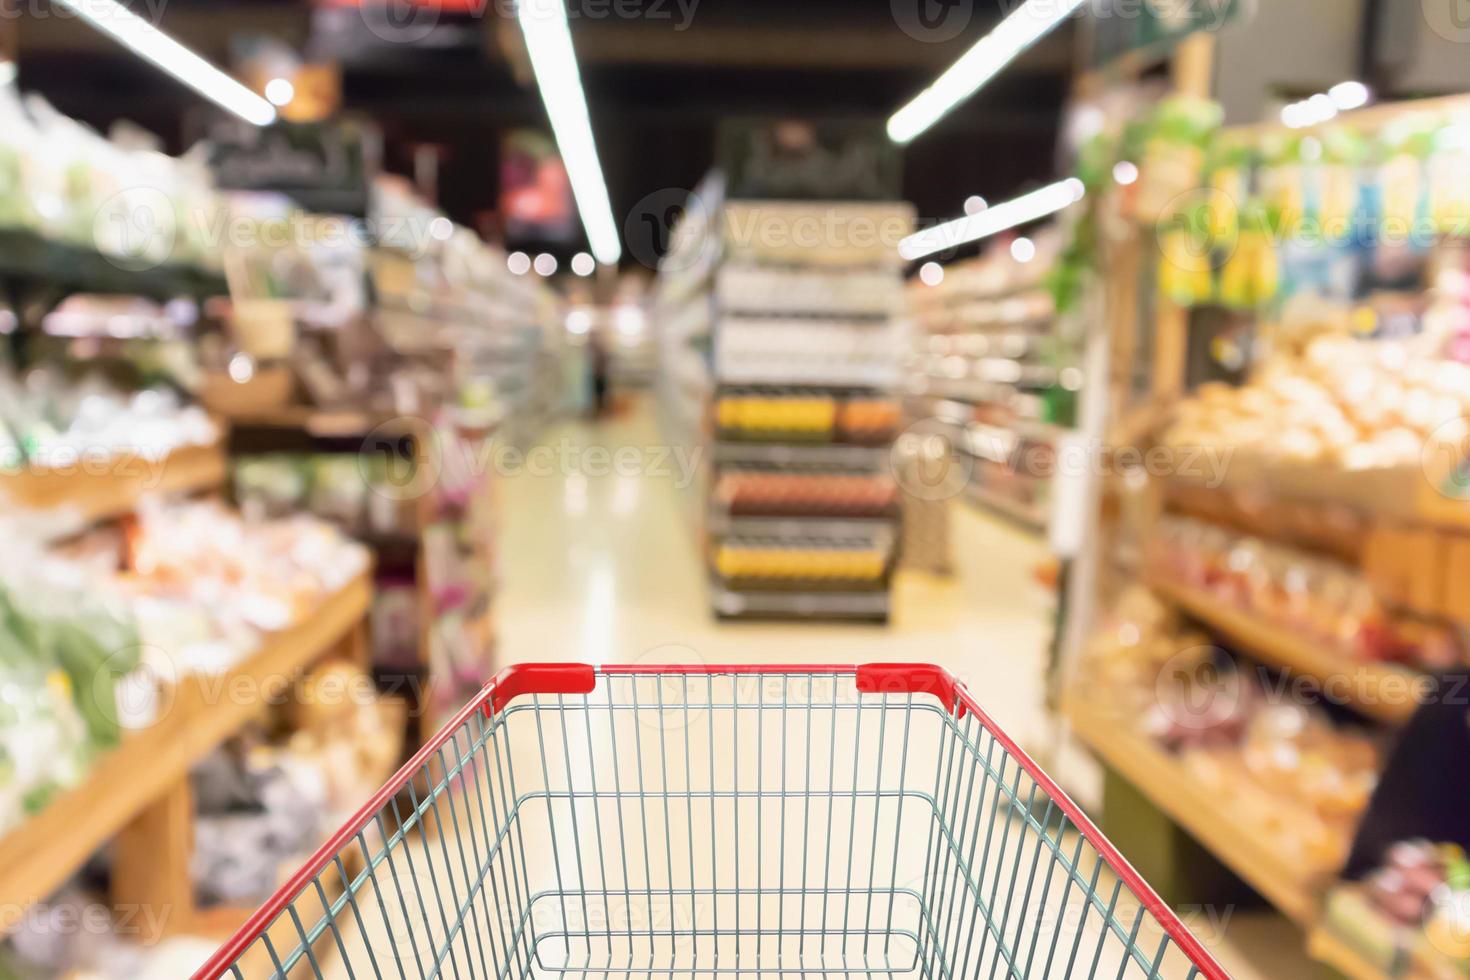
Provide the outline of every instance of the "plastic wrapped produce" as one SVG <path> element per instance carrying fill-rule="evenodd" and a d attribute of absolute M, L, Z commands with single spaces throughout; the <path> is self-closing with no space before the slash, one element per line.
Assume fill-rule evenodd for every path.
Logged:
<path fill-rule="evenodd" d="M 311 766 L 283 755 L 264 754 L 252 761 L 248 753 L 240 773 L 243 795 L 250 797 L 247 804 L 223 813 L 202 814 L 196 822 L 196 837 L 192 869 L 202 902 L 253 905 L 267 897 L 277 886 L 281 868 L 290 859 L 309 850 L 319 835 L 319 823 L 327 809 L 326 788 L 320 773 Z"/>
<path fill-rule="evenodd" d="M 31 198 L 29 182 L 37 140 L 34 127 L 24 111 L 13 89 L 7 86 L 0 86 L 0 229 L 33 228 L 38 220 Z"/>
<path fill-rule="evenodd" d="M 61 670 L 45 668 L 9 631 L 0 631 L 0 831 L 8 830 L 44 808 L 54 794 L 79 782 L 86 770 L 90 753 L 86 725 L 76 706 L 70 681 Z"/>

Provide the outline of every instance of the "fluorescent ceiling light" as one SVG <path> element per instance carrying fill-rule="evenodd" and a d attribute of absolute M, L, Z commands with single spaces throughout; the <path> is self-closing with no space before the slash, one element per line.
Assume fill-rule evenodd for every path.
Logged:
<path fill-rule="evenodd" d="M 518 17 L 538 86 L 566 169 L 591 250 L 598 261 L 609 264 L 619 261 L 621 246 L 595 144 L 563 0 L 519 0 Z"/>
<path fill-rule="evenodd" d="M 947 250 L 1048 216 L 1082 199 L 1085 193 L 1083 183 L 1076 178 L 1070 178 L 1000 204 L 993 205 L 984 211 L 947 222 L 916 233 L 902 240 L 899 245 L 900 256 L 910 261 Z"/>
<path fill-rule="evenodd" d="M 1346 81 L 1334 86 L 1325 93 L 1318 93 L 1306 99 L 1286 105 L 1281 111 L 1281 120 L 1288 128 L 1297 129 L 1313 127 L 1331 121 L 1341 112 L 1349 111 L 1365 107 L 1372 99 L 1372 92 L 1365 84 L 1355 81 Z"/>
<path fill-rule="evenodd" d="M 1364 107 L 1371 101 L 1372 95 L 1371 90 L 1361 82 L 1355 81 L 1345 81 L 1329 89 L 1328 94 L 1337 108 L 1342 111 L 1349 111 Z"/>
<path fill-rule="evenodd" d="M 264 93 L 267 100 L 273 105 L 279 107 L 284 107 L 290 104 L 295 98 L 295 89 L 293 83 L 286 78 L 278 77 L 270 80 L 265 86 Z"/>
<path fill-rule="evenodd" d="M 114 0 L 55 0 L 60 4 L 103 33 L 110 36 L 142 58 L 152 63 L 228 111 L 257 126 L 266 126 L 275 121 L 276 112 L 268 101 Z"/>
<path fill-rule="evenodd" d="M 890 118 L 887 127 L 889 138 L 898 143 L 908 143 L 977 91 L 1020 54 L 1051 31 L 1083 4 L 1086 0 L 1028 0 L 973 46 L 934 82 Z"/>

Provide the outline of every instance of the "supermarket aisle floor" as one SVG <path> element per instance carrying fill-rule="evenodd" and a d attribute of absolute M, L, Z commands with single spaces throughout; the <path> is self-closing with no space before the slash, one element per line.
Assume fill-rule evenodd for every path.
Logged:
<path fill-rule="evenodd" d="M 904 572 L 897 583 L 894 621 L 890 627 L 718 622 L 708 612 L 703 565 L 688 519 L 691 492 L 678 486 L 678 467 L 669 475 L 517 475 L 501 482 L 501 592 L 496 613 L 501 663 L 519 660 L 572 660 L 596 663 L 793 663 L 899 661 L 933 661 L 956 671 L 1003 726 L 1068 784 L 1071 766 L 1064 754 L 1061 772 L 1049 750 L 1060 734 L 1043 705 L 1042 660 L 1050 635 L 1050 599 L 1031 574 L 1047 554 L 1041 539 L 960 505 L 952 516 L 956 574 L 951 580 Z M 1316 975 L 1294 927 L 1273 914 L 1232 910 L 1227 941 L 1208 941 L 1238 979 Z M 649 402 L 641 401 L 623 416 L 596 425 L 568 421 L 547 434 L 542 441 L 561 446 L 648 447 L 662 443 Z M 1075 777 L 1084 781 L 1097 775 L 1084 770 Z"/>
<path fill-rule="evenodd" d="M 1041 658 L 1050 634 L 1046 609 L 1050 599 L 1030 575 L 1047 554 L 1038 538 L 959 507 L 954 516 L 958 575 L 949 581 L 915 573 L 900 575 L 892 626 L 718 622 L 709 614 L 701 556 L 687 518 L 692 490 L 679 490 L 678 467 L 671 465 L 672 475 L 539 477 L 521 473 L 501 482 L 501 590 L 496 619 L 502 661 L 538 659 L 614 663 L 690 663 L 930 661 L 955 670 L 1028 745 L 1041 738 Z M 544 440 L 557 446 L 654 447 L 661 441 L 648 402 L 637 402 L 624 416 L 600 425 L 569 422 L 548 433 Z"/>

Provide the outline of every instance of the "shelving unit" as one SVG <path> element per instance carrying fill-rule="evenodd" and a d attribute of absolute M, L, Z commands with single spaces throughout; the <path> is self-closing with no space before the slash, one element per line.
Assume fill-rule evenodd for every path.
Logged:
<path fill-rule="evenodd" d="M 908 205 L 858 202 L 725 201 L 717 174 L 697 191 L 702 206 L 688 209 L 662 265 L 652 309 L 661 326 L 663 381 L 658 392 L 663 429 L 671 441 L 703 448 L 709 463 L 694 501 L 696 526 L 709 555 L 711 608 L 721 618 L 772 618 L 886 621 L 899 516 L 891 468 L 891 444 L 901 421 L 896 393 L 905 331 L 898 259 L 887 250 L 832 243 L 819 249 L 780 248 L 795 221 L 877 222 L 884 227 L 914 220 Z"/>
<path fill-rule="evenodd" d="M 1057 360 L 1063 350 L 1053 298 L 1042 284 L 1043 272 L 1052 264 L 1054 230 L 1042 233 L 1046 253 L 1025 264 L 1014 260 L 1003 241 L 976 258 L 946 266 L 944 279 L 933 287 L 913 279 L 908 290 L 917 328 L 909 361 L 906 410 L 915 427 L 942 436 L 955 451 L 967 457 L 971 472 L 963 499 L 1032 531 L 1045 531 L 1050 517 L 1051 480 L 1048 465 L 1070 418 L 1057 419 L 1056 392 L 1080 388 L 1080 371 L 1068 360 L 1064 369 Z"/>
<path fill-rule="evenodd" d="M 190 846 L 192 835 L 127 833 L 132 824 L 170 824 L 170 819 L 146 811 L 170 807 L 169 797 L 187 791 L 189 768 L 260 713 L 312 663 L 342 649 L 360 661 L 365 652 L 365 619 L 371 599 L 371 573 L 361 575 L 327 598 L 304 620 L 269 637 L 251 656 L 223 674 L 207 677 L 185 675 L 171 695 L 171 704 L 154 725 L 126 735 L 120 745 L 99 759 L 81 784 L 67 791 L 24 824 L 0 836 L 0 902 L 11 908 L 23 908 L 46 898 L 104 844 L 120 834 L 143 852 L 131 866 L 142 869 L 137 875 L 119 874 L 114 884 L 116 901 L 164 901 L 179 914 L 179 895 L 191 893 L 186 859 L 170 864 L 166 857 Z M 167 923 L 170 929 L 187 928 L 186 915 L 176 914 Z M 158 870 L 172 867 L 174 879 L 161 881 Z"/>
<path fill-rule="evenodd" d="M 1127 727 L 1131 720 L 1107 714 L 1074 694 L 1064 703 L 1063 710 L 1075 733 L 1110 767 L 1249 884 L 1268 898 L 1275 907 L 1299 924 L 1306 925 L 1315 920 L 1322 889 L 1337 869 L 1328 867 L 1312 867 L 1270 847 L 1271 831 L 1246 825 L 1231 815 L 1216 793 L 1199 784 L 1178 761 Z"/>
<path fill-rule="evenodd" d="M 1423 466 L 1413 465 L 1353 470 L 1300 464 L 1260 458 L 1237 452 L 1232 454 L 1222 482 L 1209 484 L 1209 489 L 1223 493 L 1265 495 L 1306 504 L 1343 508 L 1370 515 L 1377 521 L 1405 523 L 1453 531 L 1470 531 L 1470 482 L 1461 474 L 1432 474 Z M 1204 481 L 1197 478 L 1178 476 L 1180 483 L 1198 488 Z"/>
<path fill-rule="evenodd" d="M 405 505 L 412 509 L 412 524 L 394 535 L 358 535 L 375 553 L 378 570 L 412 580 L 419 631 L 415 662 L 411 667 L 418 680 L 433 679 L 433 684 L 410 683 L 404 672 L 410 665 L 381 666 L 379 681 L 389 689 L 401 687 L 438 694 L 435 704 L 412 704 L 414 723 L 405 741 L 415 747 L 436 730 L 439 716 L 492 672 L 494 583 L 491 578 L 494 564 L 493 506 L 485 472 L 464 472 L 463 464 L 482 457 L 481 441 L 498 436 L 499 425 L 460 427 L 442 413 L 437 432 L 432 420 L 355 411 L 327 412 L 295 407 L 235 419 L 233 451 L 237 454 L 268 453 L 346 455 L 392 450 L 404 467 L 417 467 L 427 460 L 437 469 L 422 487 L 404 487 Z M 445 549 L 458 553 L 468 548 L 468 562 L 485 578 L 474 595 L 462 595 L 439 580 Z M 452 638 L 442 633 L 449 613 L 464 613 L 456 622 L 466 637 L 481 638 L 476 654 L 484 661 L 474 669 L 450 670 Z M 478 529 L 473 533 L 459 533 L 451 529 L 462 521 Z M 389 437 L 389 444 L 368 444 L 370 438 Z"/>
<path fill-rule="evenodd" d="M 1346 694 L 1346 704 L 1368 717 L 1390 724 L 1407 723 L 1431 688 L 1432 678 L 1397 664 L 1354 661 L 1280 625 L 1266 623 L 1203 593 L 1154 577 L 1147 581 L 1155 593 L 1239 647 L 1243 653 L 1267 665 L 1299 673 L 1319 682 L 1332 683 L 1335 693 Z M 1337 682 L 1340 678 L 1349 681 L 1345 691 Z"/>
<path fill-rule="evenodd" d="M 432 483 L 390 501 L 363 496 L 363 484 L 381 489 L 406 468 L 382 478 L 383 451 L 419 461 L 446 441 L 486 437 L 508 418 L 527 439 L 556 411 L 565 380 L 553 344 L 564 335 L 553 292 L 543 283 L 511 276 L 503 254 L 435 212 L 375 215 L 370 226 L 434 232 L 402 249 L 336 236 L 305 220 L 290 235 L 232 235 L 228 243 L 193 235 L 160 243 L 170 256 L 228 267 L 230 276 L 172 262 L 146 267 L 89 247 L 97 195 L 145 171 L 123 165 L 121 144 L 95 159 L 68 143 L 65 201 L 45 182 L 21 180 L 9 190 L 36 198 L 10 215 L 67 230 L 66 243 L 15 229 L 0 230 L 0 320 L 17 374 L 64 356 L 68 384 L 37 392 L 19 376 L 8 415 L 22 447 L 58 426 L 79 440 L 106 401 L 71 377 L 72 362 L 105 360 L 106 389 L 167 373 L 220 422 L 217 444 L 185 446 L 158 458 L 145 452 L 175 431 L 198 433 L 197 413 L 159 425 L 174 395 L 140 406 L 136 453 L 103 457 L 92 447 L 71 465 L 16 464 L 0 472 L 0 497 L 28 537 L 57 581 L 30 588 L 22 568 L 5 589 L 18 623 L 39 623 L 35 636 L 17 636 L 18 677 L 51 699 L 8 720 L 11 750 L 26 751 L 0 834 L 0 941 L 105 886 L 97 903 L 121 919 L 105 942 L 134 946 L 140 964 L 163 938 L 222 938 L 249 918 L 252 892 L 305 857 L 279 853 L 339 824 L 398 767 L 405 744 L 438 727 L 444 699 L 459 705 L 469 674 L 477 691 L 492 671 L 493 637 L 457 647 L 484 656 L 484 663 L 442 656 L 452 628 L 489 631 L 494 571 L 490 531 L 465 516 L 491 513 L 482 453 L 445 448 Z M 231 483 L 231 454 L 246 447 L 315 452 L 359 455 L 362 484 L 347 486 L 337 460 L 322 469 L 320 510 L 356 502 L 364 517 L 338 509 L 377 560 L 302 515 L 312 507 L 298 501 L 265 528 L 211 504 L 156 514 L 154 497 L 223 497 Z M 147 187 L 184 215 L 220 214 L 253 231 L 290 222 L 277 195 L 225 199 L 198 173 L 174 173 L 150 150 Z M 406 581 L 385 618 L 423 665 L 399 690 L 374 669 L 372 642 L 385 565 Z M 307 815 L 279 804 L 283 789 L 346 812 Z M 98 611 L 61 606 L 95 576 Z M 103 249 L 130 242 L 133 225 L 94 229 Z M 376 277 L 375 258 L 407 276 L 394 284 Z M 422 636 L 404 629 L 416 597 L 422 609 Z M 394 204 L 393 187 L 374 186 L 374 208 Z M 61 939 L 74 973 L 104 966 L 70 957 L 72 942 Z M 244 536 L 249 554 L 233 563 L 231 535 Z M 112 653 L 105 670 L 70 661 Z M 457 562 L 473 550 L 473 577 Z M 156 712 L 130 698 L 145 691 Z M 131 950 L 119 969 L 137 972 Z"/>
<path fill-rule="evenodd" d="M 65 469 L 25 469 L 18 472 L 0 474 L 0 497 L 19 507 L 38 510 L 54 508 L 65 512 L 82 526 L 132 513 L 145 495 L 159 493 L 198 493 L 222 488 L 227 474 L 227 462 L 222 443 L 209 445 L 182 447 L 155 461 L 133 454 L 97 461 L 89 458 Z"/>
<path fill-rule="evenodd" d="M 1385 974 L 1364 959 L 1358 951 L 1328 929 L 1319 926 L 1312 929 L 1308 935 L 1307 947 L 1309 955 L 1319 962 L 1331 968 L 1349 980 L 1387 980 Z"/>
<path fill-rule="evenodd" d="M 460 389 L 492 385 L 506 426 L 501 436 L 522 445 L 535 436 L 561 408 L 559 394 L 564 385 L 561 367 L 563 329 L 560 304 L 543 285 L 509 274 L 500 250 L 484 247 L 462 251 L 446 246 L 443 255 L 415 255 L 380 246 L 369 251 L 368 266 L 376 299 L 368 312 L 375 330 L 398 357 L 419 361 L 454 381 Z"/>
<path fill-rule="evenodd" d="M 1422 729 L 1409 723 L 1436 682 L 1434 677 L 1399 663 L 1362 659 L 1287 623 L 1264 619 L 1222 596 L 1151 573 L 1143 556 L 1169 510 L 1222 528 L 1221 538 L 1204 549 L 1213 561 L 1229 553 L 1229 540 L 1265 542 L 1249 561 L 1276 583 L 1282 568 L 1311 567 L 1358 594 L 1389 622 L 1383 647 L 1407 648 L 1424 638 L 1425 659 L 1443 663 L 1457 613 L 1445 595 L 1451 549 L 1461 547 L 1470 517 L 1470 488 L 1461 461 L 1428 442 L 1422 459 L 1373 468 L 1373 459 L 1404 459 L 1409 453 L 1353 454 L 1354 444 L 1315 454 L 1356 464 L 1300 463 L 1288 443 L 1278 456 L 1232 445 L 1234 414 L 1221 411 L 1219 440 L 1209 437 L 1212 419 L 1202 412 L 1176 442 L 1186 450 L 1166 450 L 1181 400 L 1203 371 L 1190 340 L 1207 338 L 1192 328 L 1190 310 L 1167 296 L 1148 268 L 1161 261 L 1160 222 L 1140 204 L 1153 191 L 1146 160 L 1136 186 L 1090 189 L 1088 199 L 1104 241 L 1094 244 L 1106 315 L 1107 443 L 1116 448 L 1174 453 L 1164 466 L 1107 476 L 1098 509 L 1093 592 L 1116 596 L 1128 584 L 1142 586 L 1169 611 L 1180 613 L 1235 650 L 1243 661 L 1311 680 L 1396 748 L 1389 755 L 1378 786 L 1394 786 L 1405 743 L 1398 736 Z M 1107 766 L 1117 803 L 1119 820 L 1136 816 L 1145 800 L 1302 928 L 1309 954 L 1351 980 L 1387 980 L 1347 940 L 1330 932 L 1320 904 L 1344 868 L 1295 865 L 1268 845 L 1281 828 L 1241 826 L 1225 800 L 1205 791 L 1186 764 L 1143 733 L 1125 705 L 1109 710 L 1074 669 L 1063 707 L 1073 733 Z M 1199 34 L 1173 52 L 1174 91 L 1186 97 L 1209 98 L 1214 40 Z M 1389 123 L 1467 106 L 1462 97 L 1343 113 L 1330 124 L 1365 133 Z M 1382 836 L 1380 800 L 1375 797 L 1351 833 L 1355 865 Z M 1375 549 L 1391 536 L 1427 538 L 1424 561 L 1406 547 L 1394 555 L 1405 567 L 1396 581 L 1393 561 L 1374 567 Z M 1267 124 L 1220 133 L 1220 148 L 1278 135 L 1293 140 L 1311 135 Z M 1168 842 L 1153 857 L 1178 864 L 1183 875 L 1194 872 L 1195 850 Z M 1258 790 L 1245 779 L 1236 790 L 1257 809 L 1290 802 L 1284 795 L 1250 796 Z M 1255 407 L 1265 427 L 1253 438 L 1267 448 L 1276 405 L 1268 398 Z M 1321 376 L 1339 365 L 1327 353 L 1290 377 Z M 1208 447 L 1226 454 L 1220 471 L 1200 473 L 1199 454 Z M 1315 320 L 1302 335 L 1272 334 L 1282 350 L 1305 349 Z M 1344 711 L 1318 715 L 1326 726 L 1356 728 Z M 1212 155 L 1192 144 L 1176 148 L 1180 162 Z M 1271 175 L 1245 173 L 1253 197 Z M 1118 80 L 1095 76 L 1088 84 L 1092 96 Z M 1407 820 L 1410 802 L 1393 798 L 1396 819 Z M 1094 103 L 1103 107 L 1126 102 L 1120 91 Z M 1330 323 L 1325 301 L 1307 316 Z M 1353 430 L 1364 444 L 1376 434 L 1372 425 Z M 1083 654 L 1084 638 L 1068 651 L 1074 666 Z M 1375 637 L 1365 637 L 1353 648 L 1380 649 Z M 1384 332 L 1398 338 L 1407 330 L 1407 319 Z M 1333 596 L 1322 595 L 1326 615 L 1337 609 Z M 1142 826 L 1156 827 L 1157 815 L 1144 814 Z M 1139 645 L 1167 639 L 1167 628 Z M 1228 778 L 1228 759 L 1216 771 Z"/>
<path fill-rule="evenodd" d="M 73 292 L 138 295 L 165 301 L 181 297 L 204 298 L 226 295 L 228 291 L 223 275 L 190 266 L 166 264 L 145 268 L 131 268 L 127 261 L 107 256 L 94 249 L 47 239 L 30 230 L 2 229 L 0 233 L 0 284 L 13 294 L 46 289 L 54 298 Z"/>
<path fill-rule="evenodd" d="M 255 913 L 256 909 L 228 906 L 193 909 L 187 928 L 191 935 L 208 937 L 222 943 L 230 938 Z M 402 701 L 380 701 L 379 708 L 384 716 L 384 727 L 397 731 L 403 731 L 405 719 L 401 717 L 408 707 Z M 364 791 L 368 795 L 387 782 L 397 770 L 399 753 L 394 754 L 395 762 L 379 771 L 366 773 Z M 277 943 L 277 948 L 291 948 L 299 939 L 292 922 L 285 920 L 277 923 L 271 933 L 274 941 L 278 933 L 283 941 Z M 360 850 L 343 855 L 343 866 L 350 878 L 367 870 L 367 863 Z M 346 891 L 339 877 L 321 882 L 327 904 L 337 901 Z M 356 807 L 327 815 L 322 821 L 323 826 L 335 828 L 346 824 L 355 813 Z M 286 859 L 282 864 L 283 869 L 292 870 L 304 863 L 310 854 L 305 853 Z M 319 957 L 332 942 L 328 933 L 318 939 L 317 952 Z M 263 950 L 256 950 L 262 959 L 261 967 L 269 970 L 268 954 Z"/>

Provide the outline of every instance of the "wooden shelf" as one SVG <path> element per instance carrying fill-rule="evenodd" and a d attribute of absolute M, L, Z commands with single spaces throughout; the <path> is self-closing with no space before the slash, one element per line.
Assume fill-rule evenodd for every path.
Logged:
<path fill-rule="evenodd" d="M 1356 949 L 1325 927 L 1319 926 L 1308 932 L 1307 953 L 1315 960 L 1331 968 L 1350 980 L 1387 980 L 1388 976 L 1365 959 Z"/>
<path fill-rule="evenodd" d="M 365 436 L 383 426 L 393 424 L 394 431 L 412 432 L 417 428 L 419 420 L 384 412 L 373 412 L 351 409 L 329 410 L 293 405 L 259 412 L 232 415 L 229 420 L 234 427 L 283 429 L 298 430 L 317 438 L 337 438 Z"/>
<path fill-rule="evenodd" d="M 1362 470 L 1347 470 L 1337 467 L 1285 462 L 1238 451 L 1228 458 L 1221 482 L 1215 483 L 1203 460 L 1180 454 L 1174 479 L 1183 485 L 1352 510 L 1374 519 L 1454 530 L 1470 530 L 1470 499 L 1444 493 L 1423 467 L 1418 464 Z"/>
<path fill-rule="evenodd" d="M 402 736 L 410 713 L 407 701 L 386 695 L 379 698 L 380 722 L 384 731 L 399 733 L 395 749 L 389 756 L 389 761 L 377 771 L 365 774 L 361 799 L 352 800 L 335 812 L 328 814 L 322 822 L 323 837 L 330 835 L 352 818 L 361 804 L 391 779 L 398 769 L 402 755 Z M 231 938 L 255 912 L 257 907 L 217 906 L 193 909 L 185 930 L 189 935 L 202 937 L 221 943 Z M 275 924 L 271 931 L 278 950 L 293 948 L 299 939 L 291 923 L 284 920 Z M 367 869 L 367 862 L 361 848 L 349 848 L 342 856 L 344 869 L 351 880 Z M 321 878 L 328 905 L 341 897 L 345 890 L 341 876 L 328 873 Z M 309 859 L 316 847 L 314 843 L 310 850 L 281 862 L 280 877 L 283 882 Z M 331 932 L 326 932 L 318 942 L 331 944 Z M 263 958 L 265 951 L 257 948 L 253 953 Z M 313 907 L 311 919 L 318 910 Z"/>
<path fill-rule="evenodd" d="M 1307 925 L 1316 920 L 1320 888 L 1333 875 L 1330 870 L 1306 867 L 1300 861 L 1271 847 L 1271 831 L 1244 825 L 1223 806 L 1219 797 L 1190 774 L 1186 767 L 1146 738 L 1127 727 L 1133 719 L 1113 717 L 1072 693 L 1062 707 L 1076 734 L 1111 768 L 1135 786 L 1150 801 L 1297 924 Z"/>
<path fill-rule="evenodd" d="M 371 600 L 371 572 L 365 572 L 339 591 L 327 597 L 298 624 L 267 637 L 259 650 L 227 673 L 206 678 L 186 676 L 177 688 L 164 716 L 151 727 L 125 736 L 121 745 L 99 758 L 82 783 L 56 797 L 45 809 L 0 838 L 0 904 L 21 909 L 50 895 L 84 864 L 86 860 L 146 808 L 182 782 L 194 764 L 260 712 L 311 663 L 337 644 L 366 616 Z"/>
<path fill-rule="evenodd" d="M 1156 593 L 1242 649 L 1245 654 L 1263 663 L 1304 675 L 1326 686 L 1333 699 L 1347 704 L 1363 715 L 1391 724 L 1404 724 L 1416 712 L 1433 681 L 1428 675 L 1394 664 L 1353 660 L 1284 626 L 1271 624 L 1233 608 L 1203 592 L 1161 580 L 1153 575 L 1147 582 Z"/>
<path fill-rule="evenodd" d="M 0 476 L 0 497 L 19 507 L 37 510 L 59 509 L 73 512 L 84 525 L 135 512 L 140 499 L 150 494 L 199 492 L 218 488 L 226 481 L 227 461 L 221 445 L 217 444 L 181 447 L 159 460 L 150 460 L 136 454 L 120 456 L 104 463 L 87 463 L 65 470 L 28 469 Z M 87 472 L 82 466 L 102 468 L 104 472 Z"/>
<path fill-rule="evenodd" d="M 1357 130 L 1363 132 L 1377 130 L 1407 115 L 1430 114 L 1458 114 L 1470 109 L 1470 98 L 1462 94 L 1396 102 L 1385 102 L 1340 114 L 1325 122 L 1296 130 L 1288 129 L 1285 124 L 1275 120 L 1254 124 L 1228 127 L 1224 132 L 1235 138 L 1260 137 L 1280 133 L 1304 134 L 1339 129 Z"/>
<path fill-rule="evenodd" d="M 35 232 L 24 229 L 4 229 L 0 234 L 0 281 L 15 284 L 30 284 L 55 291 L 101 294 L 143 295 L 159 300 L 169 300 L 184 296 L 205 299 L 229 294 L 222 275 L 196 267 L 167 263 L 150 268 L 128 268 L 129 263 L 84 246 L 46 239 Z"/>
<path fill-rule="evenodd" d="M 1457 963 L 1421 946 L 1410 951 L 1400 950 L 1396 969 L 1393 973 L 1381 969 L 1353 945 L 1324 925 L 1319 925 L 1308 933 L 1307 948 L 1309 956 L 1350 980 L 1434 980 L 1450 976 L 1461 976 Z"/>

